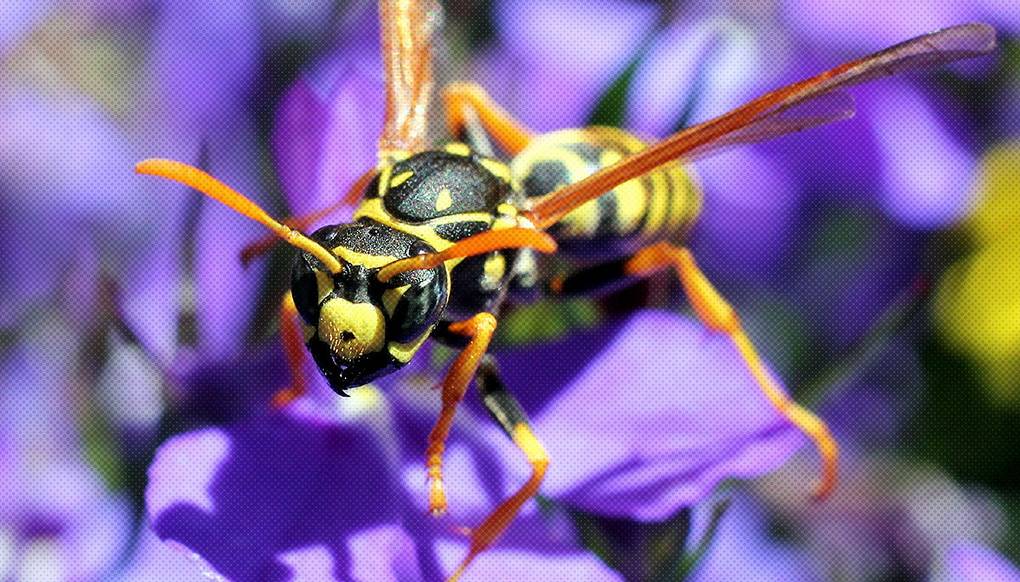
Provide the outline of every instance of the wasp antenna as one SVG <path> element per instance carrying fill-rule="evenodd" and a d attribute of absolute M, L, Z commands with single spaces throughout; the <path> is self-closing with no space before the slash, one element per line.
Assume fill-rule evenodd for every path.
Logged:
<path fill-rule="evenodd" d="M 532 248 L 544 253 L 555 252 L 557 245 L 553 238 L 546 233 L 532 228 L 515 227 L 504 229 L 486 231 L 467 238 L 438 253 L 428 253 L 400 259 L 382 267 L 376 276 L 379 281 L 385 283 L 401 273 L 413 270 L 433 268 L 448 260 L 479 255 L 498 250 L 518 248 Z"/>
<path fill-rule="evenodd" d="M 321 261 L 332 273 L 338 273 L 343 269 L 340 260 L 327 249 L 301 233 L 275 220 L 262 208 L 239 192 L 198 168 L 178 161 L 163 159 L 146 159 L 135 165 L 135 173 L 157 176 L 186 185 L 218 201 L 237 212 L 264 225 L 289 244 L 310 254 Z"/>

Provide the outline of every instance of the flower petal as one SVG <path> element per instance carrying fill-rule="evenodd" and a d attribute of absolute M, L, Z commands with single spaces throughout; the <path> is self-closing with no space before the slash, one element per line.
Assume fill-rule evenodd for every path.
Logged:
<path fill-rule="evenodd" d="M 957 542 L 951 546 L 947 553 L 942 571 L 936 574 L 934 579 L 957 582 L 977 582 L 981 581 L 1020 582 L 1020 570 L 1001 555 L 991 549 L 975 543 L 967 542 Z"/>
<path fill-rule="evenodd" d="M 755 477 L 776 469 L 806 442 L 803 436 L 770 406 L 726 337 L 711 334 L 692 320 L 669 312 L 643 311 L 633 317 L 604 351 L 536 417 L 536 430 L 553 458 L 545 491 L 561 500 L 593 512 L 649 520 L 664 519 L 681 507 L 695 503 L 723 479 Z"/>
<path fill-rule="evenodd" d="M 280 414 L 249 419 L 224 429 L 209 429 L 173 437 L 160 448 L 151 468 L 146 497 L 150 521 L 160 538 L 176 540 L 198 554 L 220 573 L 236 582 L 271 579 L 294 579 L 295 573 L 306 568 L 318 571 L 324 556 L 316 548 L 323 548 L 342 579 L 351 565 L 348 546 L 352 535 L 365 529 L 398 522 L 400 499 L 394 478 L 386 471 L 385 453 L 374 434 L 366 429 Z"/>

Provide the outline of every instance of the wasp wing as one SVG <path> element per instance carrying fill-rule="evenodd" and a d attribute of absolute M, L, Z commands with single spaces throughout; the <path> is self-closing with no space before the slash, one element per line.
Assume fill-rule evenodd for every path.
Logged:
<path fill-rule="evenodd" d="M 386 92 L 385 118 L 383 132 L 379 141 L 380 158 L 386 158 L 397 152 L 416 152 L 425 150 L 428 107 L 432 85 L 430 36 L 441 20 L 441 11 L 435 0 L 379 0 L 379 11 Z"/>
<path fill-rule="evenodd" d="M 689 160 L 704 157 L 738 144 L 753 143 L 848 117 L 853 113 L 852 100 L 839 89 L 882 77 L 912 70 L 936 66 L 989 53 L 996 45 L 994 29 L 986 24 L 972 23 L 948 28 L 909 40 L 863 58 L 840 65 L 816 76 L 770 92 L 728 113 L 683 130 L 584 179 L 553 192 L 537 202 L 528 214 L 538 228 L 547 228 L 572 210 L 629 180 L 647 173 L 662 165 L 678 159 Z"/>

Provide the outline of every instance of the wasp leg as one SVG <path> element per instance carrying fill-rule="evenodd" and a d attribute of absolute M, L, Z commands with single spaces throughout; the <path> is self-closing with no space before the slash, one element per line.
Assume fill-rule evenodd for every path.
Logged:
<path fill-rule="evenodd" d="M 428 437 L 428 445 L 426 453 L 426 466 L 429 485 L 429 509 L 432 514 L 438 516 L 445 512 L 447 505 L 442 475 L 443 453 L 456 410 L 487 349 L 497 325 L 495 316 L 490 313 L 482 312 L 466 320 L 452 323 L 447 326 L 447 332 L 469 338 L 468 342 L 451 366 L 442 383 L 442 407 L 439 416 Z"/>
<path fill-rule="evenodd" d="M 291 372 L 291 382 L 289 386 L 276 392 L 271 401 L 273 408 L 282 408 L 307 391 L 307 383 L 303 373 L 303 366 L 305 354 L 305 349 L 299 322 L 300 317 L 296 309 L 292 294 L 288 291 L 285 295 L 280 307 L 280 333 L 288 365 Z"/>
<path fill-rule="evenodd" d="M 343 208 L 356 205 L 361 199 L 367 186 L 377 171 L 373 169 L 360 176 L 354 183 L 343 198 L 327 207 L 307 214 L 287 217 L 282 222 L 293 229 L 304 231 L 311 225 L 321 219 L 329 216 Z M 280 240 L 276 235 L 268 235 L 245 246 L 240 253 L 240 259 L 243 265 L 247 266 L 255 259 L 262 256 L 273 248 Z"/>
<path fill-rule="evenodd" d="M 811 412 L 791 400 L 766 369 L 752 343 L 746 334 L 735 311 L 714 287 L 697 265 L 690 251 L 662 241 L 641 249 L 628 259 L 612 261 L 586 268 L 565 277 L 554 278 L 548 285 L 550 292 L 562 295 L 572 295 L 596 292 L 671 268 L 679 278 L 689 302 L 702 323 L 711 330 L 726 334 L 734 345 L 753 377 L 773 406 L 814 441 L 823 462 L 822 476 L 815 493 L 816 497 L 824 497 L 835 487 L 838 471 L 838 447 L 825 423 Z"/>
<path fill-rule="evenodd" d="M 468 124 L 470 112 L 477 116 L 479 122 L 507 154 L 514 156 L 526 147 L 532 139 L 532 133 L 516 120 L 492 99 L 482 87 L 474 83 L 460 82 L 448 85 L 442 93 L 446 112 L 447 124 L 453 136 L 461 136 Z"/>
<path fill-rule="evenodd" d="M 504 431 L 524 454 L 532 468 L 531 477 L 515 493 L 501 503 L 471 534 L 469 552 L 450 578 L 455 581 L 474 558 L 490 546 L 506 529 L 516 516 L 524 503 L 536 495 L 547 471 L 549 461 L 547 453 L 532 431 L 526 415 L 517 400 L 506 388 L 500 377 L 494 359 L 487 355 L 480 365 L 476 382 L 486 408 Z"/>

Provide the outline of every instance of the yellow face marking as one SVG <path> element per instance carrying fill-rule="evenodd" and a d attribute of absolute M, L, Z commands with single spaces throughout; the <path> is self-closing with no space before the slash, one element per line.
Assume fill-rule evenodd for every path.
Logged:
<path fill-rule="evenodd" d="M 384 344 L 386 327 L 384 315 L 377 307 L 369 303 L 353 303 L 337 296 L 328 300 L 321 308 L 318 330 L 318 337 L 329 346 L 332 351 L 343 359 L 350 360 L 367 353 L 379 351 Z"/>
<path fill-rule="evenodd" d="M 432 331 L 431 327 L 429 330 L 417 338 L 409 342 L 404 343 L 392 342 L 388 343 L 387 348 L 392 357 L 398 361 L 404 363 L 408 362 L 428 338 Z"/>
<path fill-rule="evenodd" d="M 497 213 L 505 216 L 516 217 L 518 214 L 518 209 L 514 206 L 510 204 L 506 203 L 502 203 L 497 206 Z"/>
<path fill-rule="evenodd" d="M 506 264 L 504 256 L 499 253 L 495 253 L 486 259 L 483 268 L 484 278 L 481 285 L 486 288 L 493 289 L 497 287 L 502 280 L 506 272 Z"/>
<path fill-rule="evenodd" d="M 334 282 L 330 274 L 323 271 L 316 270 L 315 273 L 318 294 L 317 303 L 321 304 L 325 299 L 333 290 L 334 286 Z"/>
<path fill-rule="evenodd" d="M 380 268 L 394 261 L 398 260 L 398 257 L 383 255 L 374 255 L 358 252 L 345 247 L 340 246 L 332 249 L 333 253 L 346 262 L 364 267 L 370 269 Z"/>
<path fill-rule="evenodd" d="M 470 148 L 466 144 L 459 142 L 452 142 L 444 146 L 444 150 L 449 153 L 456 155 L 468 157 L 471 153 Z"/>
<path fill-rule="evenodd" d="M 405 293 L 410 287 L 410 285 L 405 285 L 385 290 L 382 295 L 382 300 L 385 311 L 392 316 L 394 313 L 398 303 Z"/>
<path fill-rule="evenodd" d="M 390 181 L 390 188 L 398 187 L 405 182 L 411 177 L 413 176 L 414 172 L 409 170 L 403 172 L 392 177 Z"/>
<path fill-rule="evenodd" d="M 498 178 L 506 182 L 510 182 L 511 177 L 509 168 L 507 165 L 492 159 L 481 159 L 480 161 L 481 165 Z"/>
<path fill-rule="evenodd" d="M 452 206 L 452 194 L 448 188 L 443 188 L 437 195 L 435 203 L 435 211 L 440 212 L 446 210 Z"/>

